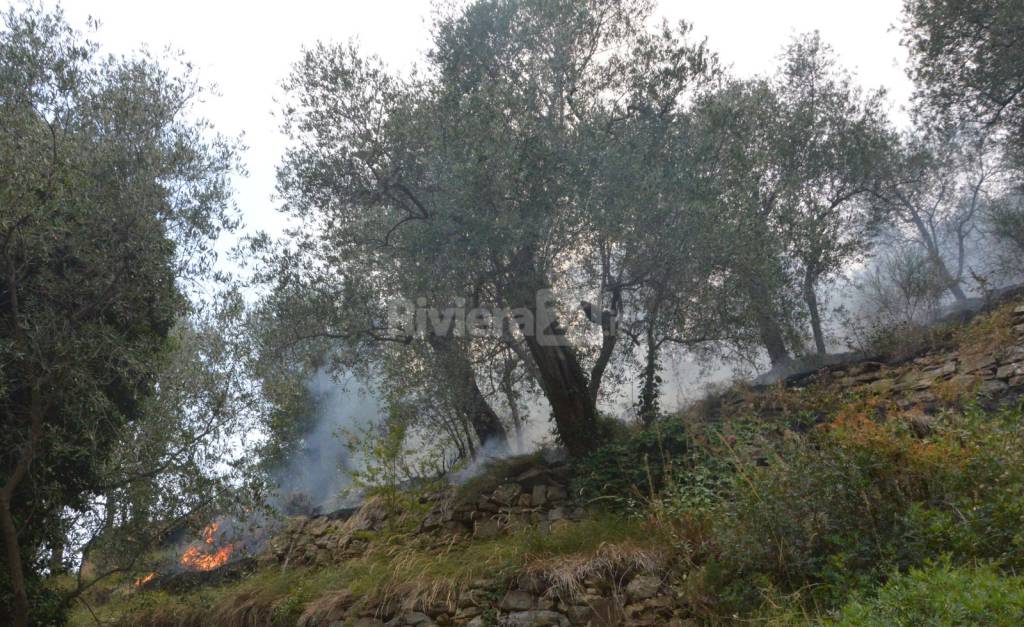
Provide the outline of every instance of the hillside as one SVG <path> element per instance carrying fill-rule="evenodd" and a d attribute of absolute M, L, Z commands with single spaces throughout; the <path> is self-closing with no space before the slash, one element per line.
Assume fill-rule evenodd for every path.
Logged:
<path fill-rule="evenodd" d="M 785 386 L 733 387 L 643 431 L 623 429 L 611 444 L 571 465 L 554 451 L 501 460 L 461 486 L 419 489 L 370 497 L 357 511 L 293 519 L 250 560 L 234 562 L 188 581 L 162 574 L 140 586 L 126 581 L 90 593 L 74 624 L 94 624 L 93 615 L 120 625 L 358 625 L 693 625 L 756 620 L 778 624 L 890 624 L 894 620 L 1015 624 L 1024 614 L 1020 584 L 1010 574 L 1023 563 L 1024 427 L 1019 399 L 1024 390 L 1024 305 L 1011 302 L 963 326 L 940 329 L 916 356 L 895 362 L 869 361 L 830 367 Z"/>

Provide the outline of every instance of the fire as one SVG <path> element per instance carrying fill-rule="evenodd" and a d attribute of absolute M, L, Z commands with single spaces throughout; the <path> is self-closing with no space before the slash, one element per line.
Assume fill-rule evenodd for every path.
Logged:
<path fill-rule="evenodd" d="M 181 558 L 180 563 L 184 566 L 194 570 L 207 571 L 215 569 L 226 563 L 229 559 L 233 549 L 232 545 L 227 545 L 212 553 L 204 552 L 199 548 L 194 546 L 187 549 Z"/>
<path fill-rule="evenodd" d="M 220 522 L 212 522 L 204 529 L 203 533 L 203 537 L 207 545 L 214 545 L 214 534 L 219 530 L 220 526 Z"/>
<path fill-rule="evenodd" d="M 181 565 L 192 570 L 209 571 L 224 565 L 229 559 L 234 548 L 231 543 L 214 551 L 215 535 L 220 527 L 220 523 L 214 521 L 203 530 L 202 535 L 205 545 L 189 547 L 182 555 L 180 559 Z"/>
<path fill-rule="evenodd" d="M 154 571 L 142 577 L 138 578 L 134 580 L 134 587 L 138 588 L 148 583 L 154 579 L 156 575 Z"/>

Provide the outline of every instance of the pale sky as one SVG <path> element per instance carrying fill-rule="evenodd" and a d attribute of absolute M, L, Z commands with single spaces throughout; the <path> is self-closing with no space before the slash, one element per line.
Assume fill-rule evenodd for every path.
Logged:
<path fill-rule="evenodd" d="M 237 200 L 249 228 L 276 230 L 284 223 L 276 214 L 273 196 L 275 169 L 285 145 L 275 115 L 281 82 L 303 46 L 322 40 L 345 41 L 355 36 L 367 52 L 376 53 L 398 70 L 410 66 L 426 51 L 430 1 L 376 0 L 372 2 L 297 0 L 282 2 L 227 0 L 67 0 L 62 4 L 71 23 L 83 29 L 89 15 L 101 21 L 100 31 L 92 36 L 109 52 L 128 53 L 144 45 L 157 52 L 168 45 L 181 50 L 198 69 L 200 79 L 217 85 L 222 95 L 203 104 L 200 112 L 228 136 L 244 133 L 248 149 L 244 156 L 250 176 L 237 182 Z M 863 87 L 887 87 L 897 119 L 911 89 L 902 69 L 906 57 L 899 45 L 899 33 L 892 28 L 900 20 L 901 0 L 720 0 L 687 2 L 659 1 L 658 14 L 673 21 L 684 18 L 695 26 L 696 35 L 708 37 L 711 47 L 741 76 L 771 72 L 782 47 L 792 35 L 816 29 L 835 48 L 843 64 L 856 73 Z"/>

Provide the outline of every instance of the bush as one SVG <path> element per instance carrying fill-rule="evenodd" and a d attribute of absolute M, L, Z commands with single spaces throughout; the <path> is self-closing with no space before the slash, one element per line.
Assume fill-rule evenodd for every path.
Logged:
<path fill-rule="evenodd" d="M 573 493 L 586 502 L 601 502 L 612 508 L 620 508 L 652 494 L 663 486 L 674 461 L 683 459 L 687 451 L 686 428 L 680 420 L 658 420 L 648 428 L 620 432 L 606 444 L 573 464 Z"/>
<path fill-rule="evenodd" d="M 938 626 L 985 625 L 1014 626 L 1024 624 L 1024 578 L 1002 576 L 991 566 L 976 568 L 953 568 L 947 564 L 921 569 L 911 569 L 908 574 L 895 576 L 868 601 L 851 601 L 840 611 L 836 624 L 846 626 L 868 627 L 872 626 L 887 627 L 894 625 L 934 625 Z"/>
<path fill-rule="evenodd" d="M 991 417 L 976 411 L 939 422 L 930 438 L 920 440 L 898 418 L 880 424 L 862 415 L 843 416 L 803 438 L 782 440 L 767 467 L 748 464 L 739 469 L 731 498 L 723 502 L 714 533 L 720 544 L 717 562 L 709 569 L 714 585 L 720 586 L 721 602 L 734 611 L 757 607 L 765 590 L 788 593 L 804 590 L 815 607 L 832 608 L 842 603 L 851 591 L 871 588 L 889 572 L 920 565 L 946 552 L 959 562 L 994 558 L 1015 569 L 1024 563 L 1024 536 L 1020 531 L 1024 513 L 1024 445 L 1019 410 Z"/>

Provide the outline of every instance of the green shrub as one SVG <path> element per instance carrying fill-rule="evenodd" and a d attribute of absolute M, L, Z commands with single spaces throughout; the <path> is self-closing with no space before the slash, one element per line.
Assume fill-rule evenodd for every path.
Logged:
<path fill-rule="evenodd" d="M 881 424 L 861 414 L 845 415 L 799 439 L 781 439 L 766 467 L 748 463 L 738 469 L 730 498 L 722 502 L 714 532 L 720 547 L 717 562 L 708 570 L 725 606 L 740 611 L 756 608 L 767 590 L 785 594 L 803 590 L 813 606 L 827 609 L 840 605 L 851 591 L 869 589 L 889 572 L 923 564 L 941 554 L 950 554 L 956 562 L 995 558 L 1016 569 L 1024 562 L 1024 493 L 1024 441 L 1019 410 L 993 416 L 974 411 L 937 422 L 933 435 L 920 440 L 896 418 Z"/>
<path fill-rule="evenodd" d="M 681 460 L 687 452 L 686 429 L 680 420 L 659 420 L 646 429 L 621 431 L 607 443 L 574 464 L 573 473 L 573 493 L 586 502 L 600 502 L 612 508 L 621 508 L 651 495 L 665 484 L 666 476 L 675 460 Z"/>
<path fill-rule="evenodd" d="M 1002 576 L 992 566 L 973 568 L 953 568 L 948 563 L 921 569 L 912 569 L 906 575 L 896 575 L 869 600 L 849 602 L 839 613 L 836 624 L 853 627 L 909 625 L 953 626 L 972 625 L 1014 626 L 1024 624 L 1024 578 Z"/>

